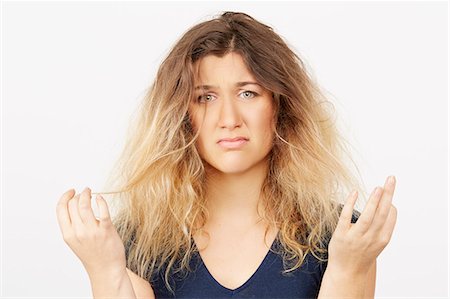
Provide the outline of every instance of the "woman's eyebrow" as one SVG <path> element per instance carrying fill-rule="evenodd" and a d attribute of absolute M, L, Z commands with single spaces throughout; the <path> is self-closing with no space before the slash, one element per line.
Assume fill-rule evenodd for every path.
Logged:
<path fill-rule="evenodd" d="M 241 87 L 247 85 L 257 85 L 261 87 L 261 85 L 259 83 L 250 81 L 245 81 L 243 82 L 239 82 L 235 84 L 237 87 Z"/>
<path fill-rule="evenodd" d="M 234 85 L 237 87 L 242 87 L 248 85 L 257 85 L 260 87 L 262 87 L 259 83 L 251 81 L 244 81 L 242 82 L 238 82 Z M 200 85 L 195 87 L 195 90 L 201 89 L 204 90 L 218 89 L 220 88 L 218 86 L 210 85 L 205 84 L 207 85 Z"/>

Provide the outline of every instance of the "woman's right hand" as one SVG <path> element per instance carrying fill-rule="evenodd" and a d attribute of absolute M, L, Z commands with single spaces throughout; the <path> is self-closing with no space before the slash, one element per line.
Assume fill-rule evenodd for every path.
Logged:
<path fill-rule="evenodd" d="M 112 223 L 105 199 L 97 194 L 97 202 L 99 209 L 99 219 L 97 220 L 91 207 L 91 189 L 85 188 L 83 192 L 75 196 L 75 190 L 71 189 L 63 194 L 58 202 L 56 210 L 58 221 L 64 240 L 81 261 L 90 276 L 102 273 L 120 273 L 126 270 L 125 249 L 121 239 Z"/>

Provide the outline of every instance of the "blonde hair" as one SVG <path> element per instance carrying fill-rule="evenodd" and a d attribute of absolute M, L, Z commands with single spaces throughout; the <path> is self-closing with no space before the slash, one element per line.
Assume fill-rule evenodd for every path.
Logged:
<path fill-rule="evenodd" d="M 154 82 L 144 98 L 135 121 L 129 129 L 125 147 L 109 180 L 111 188 L 120 191 L 112 192 L 118 212 L 113 221 L 127 249 L 127 267 L 149 281 L 152 274 L 164 270 L 166 286 L 172 290 L 169 280 L 171 273 L 188 273 L 191 255 L 197 250 L 191 237 L 207 222 L 208 214 L 204 193 L 205 169 L 195 145 L 197 136 L 190 123 L 188 111 L 189 101 L 193 98 L 194 76 L 194 63 L 207 55 L 222 56 L 231 52 L 239 53 L 258 82 L 272 92 L 275 106 L 275 138 L 269 159 L 270 167 L 262 188 L 262 205 L 274 213 L 265 213 L 262 217 L 279 228 L 279 239 L 283 249 L 282 253 L 287 273 L 301 266 L 306 254 L 310 252 L 320 259 L 325 261 L 326 245 L 337 224 L 341 199 L 354 189 L 361 190 L 357 181 L 343 160 L 349 151 L 332 118 L 331 103 L 327 101 L 308 73 L 302 61 L 270 27 L 243 13 L 226 12 L 213 19 L 200 23 L 187 31 L 175 45 L 160 66 Z"/>

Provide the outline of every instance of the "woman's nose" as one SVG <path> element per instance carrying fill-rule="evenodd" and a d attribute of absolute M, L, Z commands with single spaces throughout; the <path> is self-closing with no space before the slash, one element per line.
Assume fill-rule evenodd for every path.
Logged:
<path fill-rule="evenodd" d="M 242 122 L 242 119 L 236 99 L 235 99 L 231 97 L 227 97 L 222 100 L 219 116 L 219 120 L 218 123 L 221 128 L 226 128 L 233 129 L 233 128 L 241 126 Z"/>

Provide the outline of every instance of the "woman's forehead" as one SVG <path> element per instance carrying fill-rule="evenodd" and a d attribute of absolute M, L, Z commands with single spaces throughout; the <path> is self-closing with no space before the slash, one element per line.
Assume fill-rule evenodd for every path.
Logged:
<path fill-rule="evenodd" d="M 216 81 L 220 79 L 234 79 L 241 82 L 247 81 L 252 82 L 257 82 L 256 78 L 249 69 L 241 55 L 237 53 L 232 52 L 222 56 L 210 55 L 203 57 L 194 63 L 193 67 L 194 71 L 194 80 L 196 85 L 205 83 L 206 84 L 211 84 L 215 82 L 208 82 L 210 81 Z"/>

